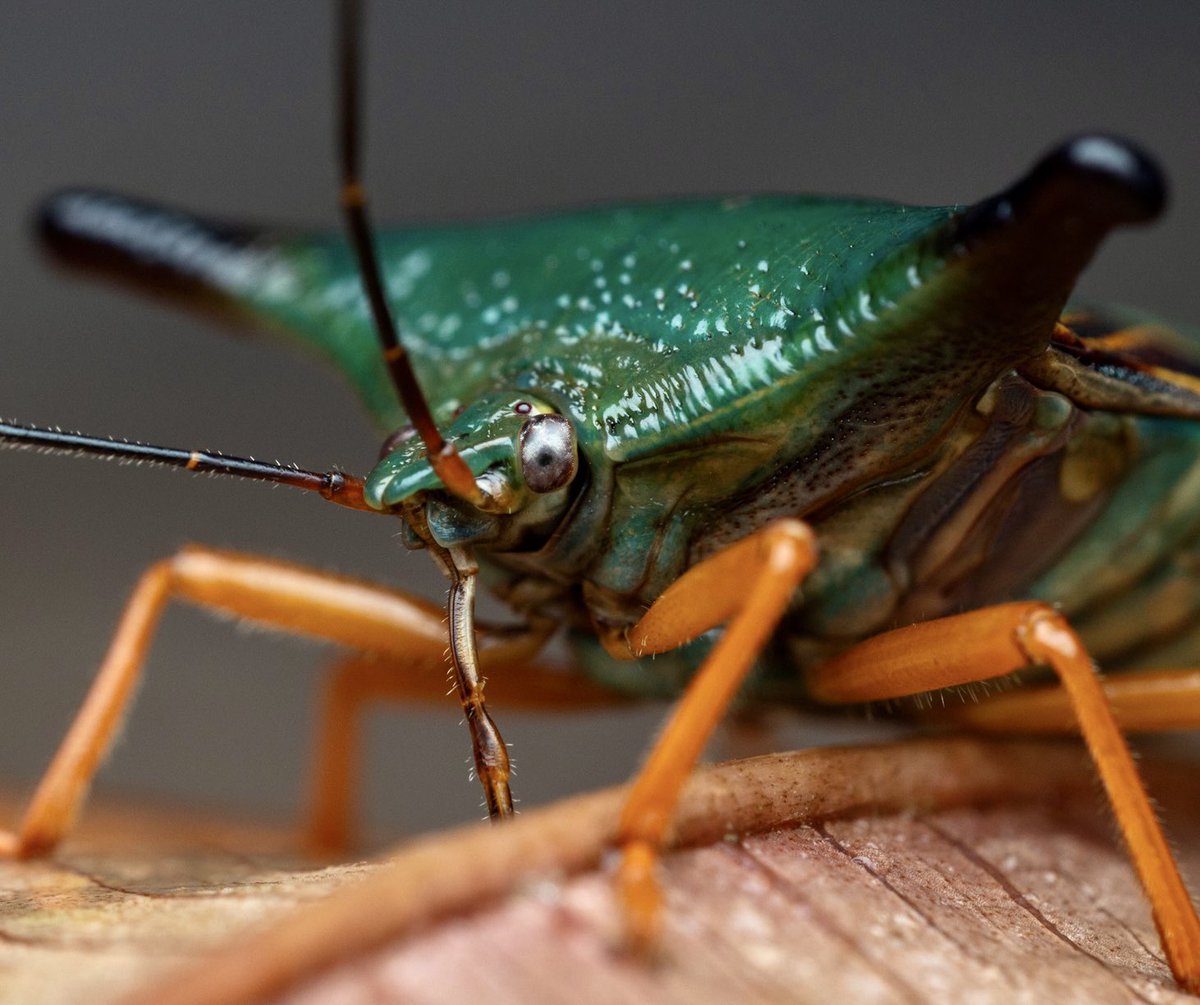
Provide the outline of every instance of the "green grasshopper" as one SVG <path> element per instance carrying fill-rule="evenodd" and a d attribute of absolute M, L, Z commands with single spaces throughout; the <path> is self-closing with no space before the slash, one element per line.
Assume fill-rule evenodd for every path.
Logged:
<path fill-rule="evenodd" d="M 81 190 L 62 193 L 43 208 L 42 233 L 64 261 L 126 276 L 285 333 L 329 358 L 353 384 L 385 437 L 381 460 L 365 479 L 7 424 L 0 425 L 6 443 L 137 459 L 288 484 L 357 509 L 398 516 L 409 546 L 429 551 L 451 580 L 448 637 L 479 776 L 493 817 L 512 812 L 506 749 L 484 701 L 480 665 L 531 690 L 551 680 L 536 653 L 563 626 L 585 679 L 612 693 L 686 695 L 635 785 L 621 823 L 619 888 L 634 943 L 652 945 L 660 918 L 654 861 L 681 782 L 736 693 L 751 701 L 832 704 L 894 699 L 1038 667 L 1057 673 L 1064 688 L 1039 694 L 1053 729 L 1072 713 L 1089 743 L 1153 906 L 1171 966 L 1184 987 L 1200 988 L 1200 930 L 1090 662 L 1161 661 L 1186 643 L 1193 607 L 1179 597 L 1178 551 L 1195 533 L 1186 505 L 1193 482 L 1200 350 L 1145 315 L 1066 309 L 1075 279 L 1112 228 L 1151 221 L 1163 207 L 1166 187 L 1154 162 L 1130 143 L 1104 136 L 1076 137 L 1045 156 L 1017 183 L 973 206 L 918 208 L 871 201 L 788 196 L 633 205 L 505 223 L 388 232 L 370 241 L 349 129 L 343 194 L 355 239 L 230 226 L 119 196 Z M 137 590 L 85 709 L 5 851 L 28 856 L 51 850 L 64 833 L 139 671 L 141 653 L 167 599 L 178 597 L 388 656 L 412 673 L 442 665 L 441 613 L 406 595 L 244 555 L 190 549 L 150 570 Z M 480 575 L 523 621 L 522 633 L 490 632 L 475 625 L 474 596 Z M 1030 724 L 1026 699 L 1014 695 L 964 712 L 981 729 Z M 349 664 L 347 690 L 421 694 L 425 685 Z M 1123 716 L 1130 727 L 1159 726 L 1162 708 Z M 321 821 L 334 841 L 344 826 L 332 801 Z M 1162 687 L 1186 683 L 1163 673 L 1129 679 Z M 1112 565 L 1113 540 L 1124 542 L 1123 563 Z"/>

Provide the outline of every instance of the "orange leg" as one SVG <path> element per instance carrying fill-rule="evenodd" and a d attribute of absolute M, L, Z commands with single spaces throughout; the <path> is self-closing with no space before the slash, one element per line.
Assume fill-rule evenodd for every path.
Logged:
<path fill-rule="evenodd" d="M 1174 669 L 1170 670 L 1137 671 L 1103 680 L 1103 688 L 1119 725 L 1127 732 L 1149 732 L 1200 729 L 1200 669 Z M 938 714 L 974 730 L 1003 733 L 1048 734 L 1077 733 L 1079 729 L 1069 698 L 1063 689 L 1052 685 L 1025 688 L 943 710 Z"/>
<path fill-rule="evenodd" d="M 107 654 L 82 705 L 38 787 L 16 832 L 0 832 L 0 855 L 31 857 L 50 852 L 68 832 L 129 705 L 156 626 L 170 599 L 185 600 L 275 627 L 383 655 L 415 676 L 431 678 L 444 688 L 446 638 L 443 611 L 434 604 L 369 584 L 315 572 L 295 565 L 244 555 L 191 547 L 151 567 L 141 578 L 125 610 Z"/>
<path fill-rule="evenodd" d="M 447 707 L 447 680 L 444 635 L 435 649 L 421 653 L 437 666 L 414 668 L 412 658 L 403 664 L 377 657 L 354 655 L 337 662 L 323 690 L 313 773 L 313 800 L 308 829 L 310 844 L 321 853 L 340 853 L 354 846 L 353 809 L 357 805 L 362 715 L 368 706 L 385 702 L 410 704 L 427 703 Z M 584 710 L 626 704 L 627 700 L 566 670 L 533 660 L 543 637 L 529 634 L 488 644 L 487 636 L 481 656 L 487 675 L 488 698 L 499 697 L 504 707 L 516 710 Z"/>
<path fill-rule="evenodd" d="M 816 543 L 810 529 L 799 521 L 781 520 L 695 565 L 665 591 L 638 622 L 620 638 L 610 635 L 604 642 L 613 655 L 638 657 L 670 650 L 728 621 L 729 625 L 685 692 L 632 786 L 617 828 L 622 855 L 618 875 L 618 891 L 624 905 L 630 941 L 635 949 L 646 952 L 657 943 L 661 917 L 661 894 L 654 872 L 681 788 L 711 735 L 786 610 L 795 590 L 817 561 Z"/>
<path fill-rule="evenodd" d="M 1032 664 L 1054 669 L 1106 790 L 1135 867 L 1150 902 L 1167 958 L 1178 983 L 1192 993 L 1200 992 L 1200 923 L 1093 665 L 1077 635 L 1062 616 L 1048 605 L 1027 602 L 1008 604 L 893 631 L 861 643 L 808 675 L 811 694 L 819 700 L 838 703 L 883 700 L 993 678 Z"/>

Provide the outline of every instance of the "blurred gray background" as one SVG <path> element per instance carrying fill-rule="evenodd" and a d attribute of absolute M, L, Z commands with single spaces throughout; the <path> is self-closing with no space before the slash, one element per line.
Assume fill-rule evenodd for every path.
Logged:
<path fill-rule="evenodd" d="M 1158 153 L 1174 181 L 1174 205 L 1165 224 L 1116 237 L 1084 280 L 1089 297 L 1140 304 L 1173 318 L 1200 323 L 1195 236 L 1200 230 L 1200 8 L 1194 3 L 1107 2 L 799 3 L 607 2 L 376 4 L 370 19 L 368 174 L 379 219 L 458 218 L 681 193 L 804 190 L 863 194 L 919 203 L 971 201 L 1013 180 L 1050 142 L 1088 127 L 1127 133 Z M 32 247 L 26 222 L 39 197 L 62 184 L 93 183 L 228 216 L 335 226 L 329 14 L 324 3 L 46 2 L 0 10 L 0 414 L 96 432 L 365 471 L 377 450 L 376 436 L 337 377 L 273 345 L 231 340 L 209 325 L 48 270 Z M 0 784 L 25 785 L 43 768 L 100 659 L 124 599 L 142 569 L 188 540 L 243 549 L 440 593 L 427 559 L 402 553 L 388 524 L 281 491 L 92 462 L 0 453 Z M 179 607 L 165 621 L 136 710 L 100 788 L 284 816 L 302 801 L 316 681 L 327 655 L 317 646 L 246 631 Z M 444 712 L 380 712 L 371 719 L 368 814 L 380 831 L 415 830 L 479 816 L 477 788 L 466 781 L 467 740 L 452 700 Z M 518 761 L 517 793 L 527 805 L 629 775 L 663 710 L 552 719 L 495 712 Z"/>

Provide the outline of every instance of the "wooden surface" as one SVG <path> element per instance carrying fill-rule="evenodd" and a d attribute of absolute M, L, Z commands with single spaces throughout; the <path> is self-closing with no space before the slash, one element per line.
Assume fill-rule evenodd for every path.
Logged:
<path fill-rule="evenodd" d="M 619 793 L 602 793 L 522 816 L 513 826 L 468 828 L 415 842 L 391 864 L 299 868 L 279 836 L 259 829 L 199 824 L 154 813 L 92 812 L 84 830 L 54 862 L 0 864 L 0 1001 L 27 1003 L 112 1001 L 141 988 L 139 1001 L 434 1002 L 718 1002 L 1076 1002 L 1183 1001 L 1162 961 L 1150 916 L 1078 750 L 1071 746 L 928 742 L 757 759 L 711 770 L 693 784 L 675 836 L 683 846 L 664 863 L 669 911 L 661 961 L 647 968 L 612 951 L 620 928 L 605 873 L 605 847 Z M 1196 772 L 1154 764 L 1149 772 L 1193 882 L 1200 880 Z"/>

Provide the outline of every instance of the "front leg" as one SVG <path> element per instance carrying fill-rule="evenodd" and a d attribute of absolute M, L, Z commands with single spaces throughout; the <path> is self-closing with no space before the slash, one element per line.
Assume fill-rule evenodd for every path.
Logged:
<path fill-rule="evenodd" d="M 0 831 L 0 855 L 25 858 L 49 854 L 67 834 L 86 797 L 87 790 L 129 708 L 157 625 L 170 601 L 180 600 L 286 631 L 326 640 L 386 658 L 389 668 L 431 680 L 443 691 L 446 662 L 446 633 L 442 609 L 426 601 L 372 584 L 250 555 L 190 546 L 151 567 L 141 578 L 126 607 L 108 651 L 86 697 L 15 831 Z M 327 814 L 323 819 L 327 832 L 345 835 L 346 825 Z"/>

